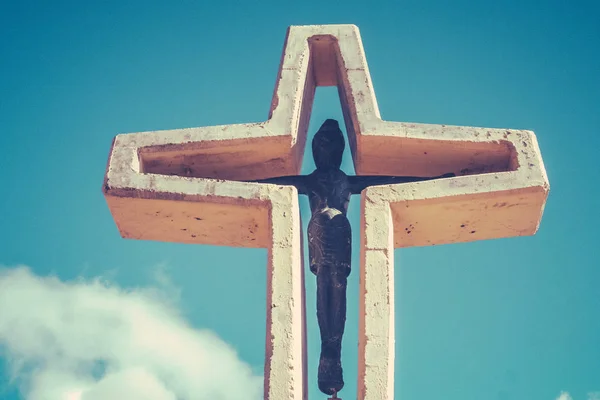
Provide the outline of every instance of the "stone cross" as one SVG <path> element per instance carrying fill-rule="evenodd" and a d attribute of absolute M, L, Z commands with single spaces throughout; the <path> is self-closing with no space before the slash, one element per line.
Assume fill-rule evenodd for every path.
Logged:
<path fill-rule="evenodd" d="M 432 176 L 455 171 L 456 178 L 366 188 L 361 195 L 361 230 L 358 400 L 394 400 L 394 248 L 452 243 L 534 234 L 538 228 L 550 187 L 534 133 L 530 131 L 392 122 L 381 120 L 358 28 L 352 25 L 291 26 L 287 33 L 269 116 L 265 122 L 116 135 L 113 142 L 103 188 L 110 209 L 123 238 L 246 247 L 268 248 L 267 283 L 267 330 L 265 364 L 265 400 L 307 399 L 304 283 L 299 206 L 295 187 L 241 182 L 299 173 L 316 86 L 337 86 L 357 175 Z"/>

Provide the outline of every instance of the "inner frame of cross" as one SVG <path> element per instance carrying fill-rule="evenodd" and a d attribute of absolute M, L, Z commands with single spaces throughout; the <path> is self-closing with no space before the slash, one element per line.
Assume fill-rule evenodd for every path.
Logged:
<path fill-rule="evenodd" d="M 283 176 L 257 180 L 251 182 L 294 186 L 300 195 L 308 195 L 311 211 L 311 216 L 307 230 L 310 271 L 317 276 L 317 315 L 321 338 L 321 352 L 318 370 L 318 386 L 323 393 L 336 396 L 342 389 L 344 384 L 341 360 L 341 349 L 346 317 L 346 296 L 347 278 L 351 270 L 351 226 L 346 216 L 351 195 L 359 194 L 369 186 L 396 184 L 454 177 L 454 172 L 435 177 L 365 176 L 348 176 L 340 169 L 345 145 L 344 137 L 337 120 L 327 119 L 314 136 L 312 143 L 312 151 L 316 169 L 308 175 Z"/>

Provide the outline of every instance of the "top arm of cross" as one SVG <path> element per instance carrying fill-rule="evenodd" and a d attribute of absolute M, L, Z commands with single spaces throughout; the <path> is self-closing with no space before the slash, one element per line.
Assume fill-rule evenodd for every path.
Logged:
<path fill-rule="evenodd" d="M 308 176 L 298 175 L 293 176 L 285 176 L 269 178 L 257 180 L 248 181 L 248 182 L 261 183 L 296 186 L 299 194 L 308 194 L 308 183 L 307 185 Z"/>
<path fill-rule="evenodd" d="M 438 179 L 454 177 L 455 173 L 448 173 L 446 174 L 434 177 L 413 177 L 391 176 L 372 176 L 366 175 L 348 176 L 350 190 L 352 194 L 360 194 L 365 189 L 370 186 L 397 184 L 414 182 Z"/>

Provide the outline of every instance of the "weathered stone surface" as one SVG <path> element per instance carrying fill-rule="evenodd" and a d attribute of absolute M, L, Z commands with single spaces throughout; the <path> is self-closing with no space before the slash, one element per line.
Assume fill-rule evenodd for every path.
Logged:
<path fill-rule="evenodd" d="M 369 188 L 362 193 L 361 279 L 358 398 L 372 400 L 393 399 L 394 337 L 393 247 L 419 246 L 534 234 L 538 228 L 549 187 L 535 135 L 529 131 L 391 122 L 381 120 L 358 29 L 350 24 L 289 27 L 269 115 L 266 122 L 118 135 L 113 143 L 103 191 L 122 236 L 129 238 L 233 246 L 269 248 L 265 399 L 306 399 L 303 290 L 298 204 L 294 188 L 232 181 L 298 174 L 316 86 L 338 86 L 355 168 L 358 174 L 431 176 L 455 171 L 457 178 Z"/>

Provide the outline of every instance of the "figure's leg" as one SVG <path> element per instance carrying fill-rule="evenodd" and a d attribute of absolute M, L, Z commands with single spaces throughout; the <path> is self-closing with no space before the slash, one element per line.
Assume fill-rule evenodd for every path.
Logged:
<path fill-rule="evenodd" d="M 317 316 L 321 337 L 323 342 L 325 337 L 331 337 L 330 322 L 330 296 L 331 276 L 325 270 L 329 268 L 326 266 L 319 268 L 320 273 L 317 274 Z"/>
<path fill-rule="evenodd" d="M 346 297 L 347 279 L 346 274 L 335 268 L 329 267 L 325 267 L 330 270 L 318 275 L 317 281 L 321 280 L 317 290 L 319 290 L 320 285 L 324 294 L 318 294 L 319 298 L 325 297 L 327 314 L 321 317 L 324 327 L 321 331 L 321 336 L 323 340 L 322 350 L 328 357 L 341 358 L 341 342 L 344 331 L 346 318 Z"/>
<path fill-rule="evenodd" d="M 341 347 L 346 317 L 346 302 L 347 268 L 328 266 L 322 266 L 317 275 L 317 312 L 321 333 L 321 356 L 319 365 L 318 378 L 319 389 L 324 393 L 331 395 L 340 391 L 344 385 L 341 361 Z"/>
<path fill-rule="evenodd" d="M 308 228 L 310 267 L 312 272 L 317 275 L 317 314 L 321 335 L 321 355 L 318 376 L 319 389 L 324 393 L 332 395 L 340 391 L 344 385 L 341 361 L 341 345 L 346 316 L 346 289 L 347 277 L 350 273 L 351 251 L 351 230 L 349 222 L 343 214 L 322 213 L 313 215 Z"/>

